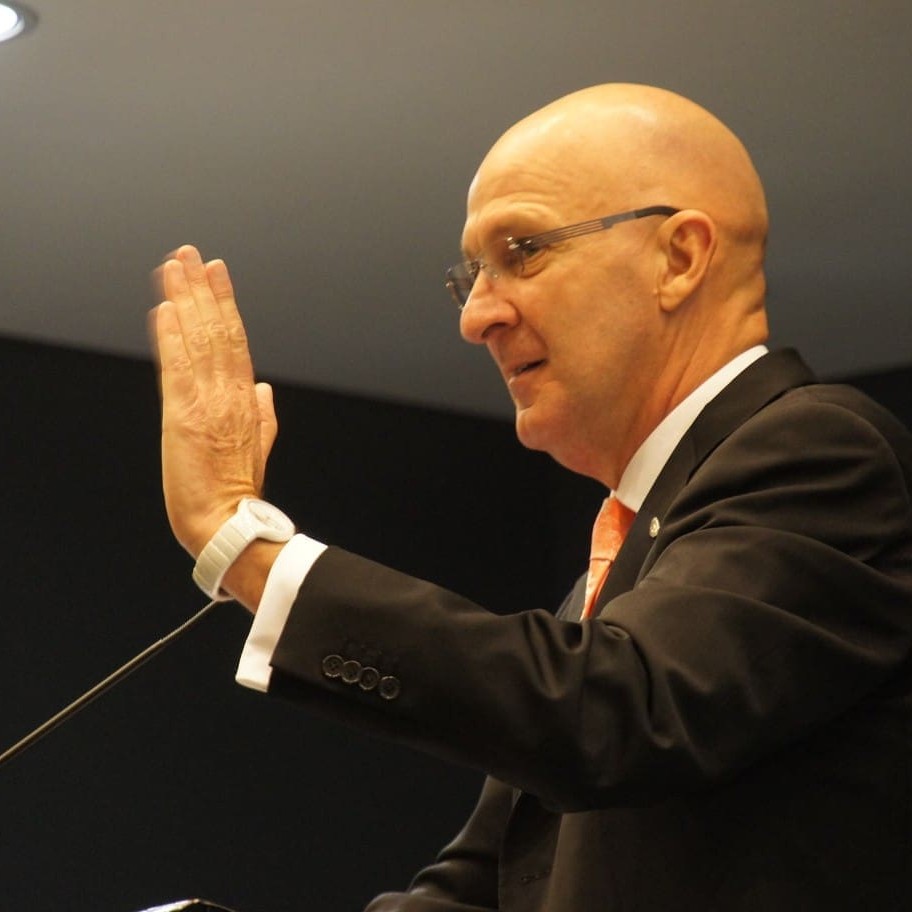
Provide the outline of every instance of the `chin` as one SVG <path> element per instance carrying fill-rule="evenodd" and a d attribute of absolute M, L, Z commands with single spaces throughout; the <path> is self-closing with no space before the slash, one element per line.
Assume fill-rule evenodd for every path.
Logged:
<path fill-rule="evenodd" d="M 542 409 L 532 406 L 524 408 L 516 408 L 515 429 L 518 440 L 525 447 L 532 450 L 541 451 L 554 455 L 551 445 L 558 435 L 555 422 L 546 420 L 546 416 L 542 414 Z"/>
<path fill-rule="evenodd" d="M 587 458 L 587 451 L 579 446 L 580 442 L 573 434 L 566 414 L 548 414 L 539 405 L 538 409 L 530 408 L 516 410 L 515 429 L 518 440 L 525 448 L 546 453 L 560 465 L 575 473 L 596 477 Z"/>

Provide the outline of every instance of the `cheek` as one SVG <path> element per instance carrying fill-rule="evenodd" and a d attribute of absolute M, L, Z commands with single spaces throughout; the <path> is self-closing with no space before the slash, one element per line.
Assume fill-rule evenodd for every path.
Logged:
<path fill-rule="evenodd" d="M 597 314 L 565 334 L 566 347 L 561 353 L 562 373 L 568 386 L 573 388 L 578 394 L 584 394 L 601 385 L 609 385 L 619 363 L 624 357 L 626 345 L 624 341 L 626 334 L 624 327 L 616 321 L 607 318 L 602 314 Z"/>
<path fill-rule="evenodd" d="M 592 374 L 603 376 L 613 371 L 615 365 L 634 354 L 647 329 L 648 304 L 644 299 L 644 289 L 631 269 L 620 263 L 610 268 L 593 268 L 593 264 L 578 263 L 575 268 L 563 269 L 549 277 L 550 294 L 541 294 L 527 312 L 528 323 L 546 343 L 550 355 L 568 381 L 573 377 L 589 386 Z"/>

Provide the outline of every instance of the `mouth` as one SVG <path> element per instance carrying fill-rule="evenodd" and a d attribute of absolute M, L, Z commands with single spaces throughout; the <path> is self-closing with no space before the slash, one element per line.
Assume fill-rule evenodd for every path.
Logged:
<path fill-rule="evenodd" d="M 532 361 L 521 364 L 511 372 L 510 379 L 514 379 L 539 367 L 544 363 L 544 359 L 539 359 L 541 360 Z"/>

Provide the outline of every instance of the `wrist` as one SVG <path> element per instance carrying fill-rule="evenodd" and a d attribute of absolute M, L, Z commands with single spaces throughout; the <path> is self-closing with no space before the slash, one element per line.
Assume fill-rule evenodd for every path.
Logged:
<path fill-rule="evenodd" d="M 243 495 L 238 495 L 236 498 L 222 501 L 219 505 L 204 513 L 200 511 L 190 515 L 191 511 L 187 508 L 180 514 L 171 512 L 170 505 L 166 503 L 168 519 L 175 537 L 184 550 L 195 560 L 220 529 L 236 512 Z"/>
<path fill-rule="evenodd" d="M 200 550 L 193 572 L 193 580 L 210 598 L 223 600 L 232 597 L 233 592 L 224 589 L 222 583 L 241 556 L 253 544 L 260 540 L 277 545 L 282 545 L 294 535 L 294 525 L 287 516 L 271 504 L 256 498 L 245 497 L 241 499 L 235 511 L 222 521 Z M 233 588 L 251 589 L 249 585 L 240 586 L 238 582 L 243 577 L 238 573 L 232 575 Z M 267 549 L 273 561 L 279 549 Z"/>
<path fill-rule="evenodd" d="M 205 518 L 194 523 L 192 530 L 187 532 L 181 539 L 181 543 L 194 560 L 197 560 L 204 549 L 226 522 L 236 513 L 241 498 L 232 504 L 225 506 L 208 514 Z"/>
<path fill-rule="evenodd" d="M 255 613 L 262 599 L 267 579 L 274 563 L 288 543 L 274 543 L 260 539 L 251 543 L 231 566 L 222 578 L 221 589 L 233 599 Z"/>

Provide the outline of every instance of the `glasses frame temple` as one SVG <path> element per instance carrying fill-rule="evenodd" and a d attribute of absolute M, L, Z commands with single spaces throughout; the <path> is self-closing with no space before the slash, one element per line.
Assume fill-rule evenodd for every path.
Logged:
<path fill-rule="evenodd" d="M 511 249 L 518 249 L 530 243 L 553 243 L 608 229 L 614 225 L 625 221 L 658 215 L 672 216 L 681 210 L 667 206 L 650 206 L 607 217 L 590 220 L 528 237 L 519 239 L 509 238 Z"/>

